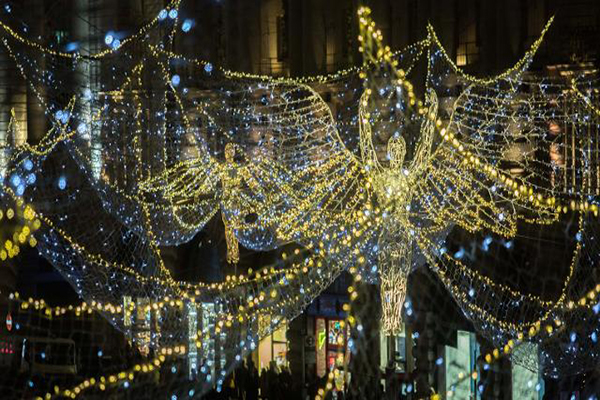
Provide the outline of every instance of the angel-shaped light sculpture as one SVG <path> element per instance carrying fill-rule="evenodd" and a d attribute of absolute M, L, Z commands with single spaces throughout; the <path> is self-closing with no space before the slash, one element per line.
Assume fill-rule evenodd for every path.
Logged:
<path fill-rule="evenodd" d="M 394 335 L 402 330 L 401 316 L 405 297 L 408 273 L 415 267 L 427 261 L 436 268 L 438 258 L 444 251 L 443 242 L 449 230 L 456 224 L 473 232 L 485 228 L 507 237 L 514 235 L 520 206 L 530 209 L 520 198 L 507 199 L 496 191 L 493 174 L 504 175 L 477 157 L 454 137 L 452 116 L 439 116 L 432 54 L 436 51 L 433 29 L 429 29 L 429 36 L 426 41 L 428 61 L 424 103 L 418 99 L 404 69 L 400 68 L 389 48 L 382 45 L 382 35 L 370 18 L 370 9 L 362 8 L 359 12 L 361 32 L 359 38 L 365 63 L 376 66 L 363 71 L 364 91 L 360 101 L 360 147 L 362 160 L 377 203 L 382 210 L 382 228 L 377 245 L 383 316 L 382 327 L 384 332 Z M 553 219 L 556 212 L 547 208 L 551 201 L 533 211 L 542 219 Z M 512 73 L 517 78 L 541 41 L 543 34 L 520 66 L 516 66 Z M 383 141 L 386 151 L 375 144 Z M 481 169 L 489 170 L 491 174 L 480 174 Z"/>
<path fill-rule="evenodd" d="M 368 7 L 359 11 L 361 49 L 364 55 L 364 67 L 359 76 L 362 88 L 357 110 L 358 156 L 344 144 L 339 126 L 346 122 L 337 120 L 328 106 L 312 85 L 291 80 L 267 79 L 231 73 L 232 87 L 247 85 L 244 94 L 230 107 L 205 105 L 203 109 L 208 119 L 207 125 L 225 133 L 225 149 L 238 148 L 236 159 L 226 155 L 226 162 L 191 160 L 184 168 L 166 170 L 164 174 L 143 183 L 144 189 L 161 193 L 170 203 L 180 203 L 182 198 L 198 195 L 197 187 L 209 193 L 216 189 L 209 181 L 224 182 L 228 195 L 219 197 L 219 207 L 242 245 L 259 250 L 269 249 L 287 242 L 297 242 L 328 259 L 333 277 L 343 269 L 359 270 L 368 275 L 377 275 L 380 282 L 384 333 L 397 334 L 402 328 L 401 318 L 409 271 L 428 261 L 435 269 L 443 250 L 443 242 L 449 230 L 457 225 L 473 232 L 486 228 L 505 237 L 514 237 L 519 212 L 533 213 L 540 221 L 556 220 L 556 204 L 550 192 L 532 199 L 532 188 L 478 156 L 476 152 L 486 149 L 457 140 L 460 126 L 452 126 L 452 116 L 440 117 L 434 67 L 429 62 L 424 101 L 420 101 L 407 77 L 421 55 L 438 51 L 432 29 L 428 38 L 418 43 L 399 60 L 382 43 L 382 36 L 370 18 Z M 522 74 L 541 42 L 543 34 L 525 57 L 506 75 L 516 79 Z M 228 98 L 236 90 L 221 88 Z M 508 89 L 506 98 L 516 94 L 516 90 Z M 214 177 L 206 177 L 205 170 L 213 171 Z"/>

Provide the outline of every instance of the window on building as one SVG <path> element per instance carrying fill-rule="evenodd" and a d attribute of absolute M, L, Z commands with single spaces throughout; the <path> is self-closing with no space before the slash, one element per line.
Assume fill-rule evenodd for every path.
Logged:
<path fill-rule="evenodd" d="M 477 2 L 473 0 L 466 1 L 460 1 L 458 5 L 458 23 L 457 25 L 458 29 L 457 36 L 458 42 L 456 56 L 456 64 L 459 66 L 465 66 L 473 64 L 477 62 L 479 58 L 479 54 L 478 37 L 477 33 L 478 29 L 477 24 Z"/>
<path fill-rule="evenodd" d="M 67 38 L 68 37 L 68 33 L 66 31 L 60 30 L 56 30 L 54 33 L 54 34 L 56 41 L 57 44 L 62 44 Z"/>
<path fill-rule="evenodd" d="M 474 371 L 477 365 L 477 360 L 480 354 L 479 346 L 474 333 L 460 330 L 456 332 L 457 337 L 456 346 L 444 346 L 444 355 L 442 359 L 441 369 L 445 377 L 445 391 L 452 390 L 456 398 L 465 399 L 474 399 L 479 390 L 475 387 L 476 381 L 473 379 L 462 379 L 462 374 L 466 371 Z"/>
<path fill-rule="evenodd" d="M 354 47 L 354 40 L 353 25 L 356 13 L 351 7 L 346 7 L 343 12 L 344 18 L 344 22 L 342 25 L 342 56 L 345 61 L 350 65 L 352 61 L 352 51 Z"/>
<path fill-rule="evenodd" d="M 338 34 L 337 27 L 333 20 L 324 20 L 325 28 L 325 32 L 326 54 L 326 69 L 328 72 L 332 72 L 337 68 L 336 62 L 338 58 Z"/>
<path fill-rule="evenodd" d="M 258 358 L 257 363 L 259 367 L 259 371 L 261 371 L 265 368 L 269 368 L 273 366 L 280 368 L 284 367 L 288 365 L 287 354 L 288 350 L 287 333 L 288 326 L 287 321 L 283 320 L 278 328 L 269 335 L 265 337 L 260 341 L 257 354 Z M 269 316 L 262 317 L 259 323 L 264 326 L 271 326 L 271 317 Z"/>
<path fill-rule="evenodd" d="M 279 62 L 286 61 L 288 57 L 287 19 L 287 14 L 277 16 L 277 59 Z"/>
<path fill-rule="evenodd" d="M 397 372 L 407 372 L 407 366 L 406 352 L 407 346 L 407 337 L 404 323 L 402 323 L 402 331 L 398 334 L 394 336 L 388 336 L 380 331 L 380 366 L 382 370 L 390 366 L 390 361 L 394 363 Z"/>

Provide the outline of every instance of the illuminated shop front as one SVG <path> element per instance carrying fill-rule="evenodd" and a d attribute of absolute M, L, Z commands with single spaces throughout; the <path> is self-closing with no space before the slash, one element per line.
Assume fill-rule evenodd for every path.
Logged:
<path fill-rule="evenodd" d="M 278 370 L 289 365 L 287 357 L 288 349 L 287 333 L 288 325 L 284 320 L 275 331 L 261 340 L 258 347 L 258 351 L 254 353 L 256 358 L 254 361 L 259 369 L 259 373 L 264 369 L 269 368 L 273 365 L 276 365 Z M 265 321 L 260 323 L 269 323 L 270 316 L 264 316 Z"/>
<path fill-rule="evenodd" d="M 534 400 L 541 400 L 544 396 L 545 389 L 544 380 L 540 371 L 539 348 L 538 343 L 524 342 L 515 350 L 511 367 L 511 377 L 512 399 L 519 399 L 524 398 Z"/>
<path fill-rule="evenodd" d="M 477 360 L 482 358 L 480 347 L 473 332 L 458 330 L 456 334 L 456 346 L 444 346 L 444 353 L 439 365 L 440 391 L 444 390 L 446 392 L 452 391 L 454 398 L 467 399 L 480 399 L 484 398 L 482 393 L 488 383 L 484 380 L 476 379 L 465 379 L 465 371 L 474 371 L 478 370 Z M 511 381 L 512 399 L 518 399 L 539 400 L 543 398 L 545 389 L 540 370 L 538 344 L 523 342 L 514 351 L 511 366 Z M 487 365 L 484 370 L 491 368 Z"/>
<path fill-rule="evenodd" d="M 349 327 L 345 322 L 346 313 L 343 310 L 343 304 L 347 303 L 347 298 L 333 294 L 323 294 L 314 302 L 309 306 L 308 313 L 314 316 L 313 320 L 308 321 L 307 332 L 312 333 L 314 342 L 313 348 L 315 352 L 315 363 L 314 370 L 318 377 L 323 377 L 328 372 L 334 370 L 336 366 L 340 366 L 347 365 L 350 360 L 350 352 L 348 346 L 348 341 L 350 337 L 350 332 Z"/>
<path fill-rule="evenodd" d="M 316 372 L 319 377 L 325 376 L 327 372 L 332 370 L 337 366 L 345 365 L 349 360 L 350 355 L 348 345 L 349 333 L 349 328 L 343 319 L 333 319 L 321 317 L 315 319 L 315 336 L 316 358 Z"/>
<path fill-rule="evenodd" d="M 216 376 L 217 371 L 223 371 L 225 367 L 226 363 L 224 348 L 224 344 L 226 340 L 226 335 L 222 333 L 217 333 L 216 326 L 221 307 L 211 302 L 204 302 L 200 303 L 189 303 L 186 307 L 187 329 L 187 371 L 190 379 L 194 379 L 198 373 L 207 374 L 211 376 Z"/>
<path fill-rule="evenodd" d="M 394 378 L 397 382 L 399 392 L 403 396 L 409 395 L 414 389 L 414 382 L 411 373 L 414 369 L 413 347 L 414 343 L 411 327 L 403 322 L 399 333 L 394 336 L 388 336 L 380 331 L 379 337 L 380 341 L 379 345 L 380 353 L 379 362 L 380 370 L 384 377 L 381 382 L 382 386 L 388 384 L 385 378 L 393 367 Z"/>
<path fill-rule="evenodd" d="M 406 325 L 402 322 L 402 330 L 397 336 L 388 336 L 381 332 L 380 333 L 380 369 L 385 370 L 391 362 L 395 365 L 396 371 L 398 373 L 405 373 L 411 371 L 408 365 L 407 350 L 410 346 L 411 341 L 407 340 L 406 329 Z"/>
<path fill-rule="evenodd" d="M 477 380 L 473 379 L 465 379 L 465 371 L 475 371 L 477 367 L 476 363 L 480 353 L 479 345 L 477 342 L 475 334 L 471 332 L 458 330 L 456 333 L 456 346 L 444 346 L 443 368 L 439 368 L 442 374 L 441 379 L 443 383 L 444 392 L 452 391 L 457 398 L 474 399 L 479 398 L 479 392 L 477 389 Z"/>
<path fill-rule="evenodd" d="M 200 309 L 201 314 L 198 320 L 200 324 L 199 330 L 203 339 L 198 356 L 200 363 L 200 372 L 204 374 L 208 373 L 212 376 L 216 375 L 217 369 L 222 371 L 225 367 L 226 363 L 224 348 L 225 334 L 216 332 L 216 322 L 220 313 L 222 312 L 222 306 L 209 302 L 203 302 Z"/>

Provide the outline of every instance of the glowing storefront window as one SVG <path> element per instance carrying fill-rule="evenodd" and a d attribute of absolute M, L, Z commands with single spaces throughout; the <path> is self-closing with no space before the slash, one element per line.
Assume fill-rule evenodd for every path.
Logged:
<path fill-rule="evenodd" d="M 348 327 L 343 320 L 334 319 L 316 318 L 315 323 L 316 367 L 319 378 L 323 376 L 337 366 L 342 366 L 349 361 L 350 356 L 350 352 L 347 345 L 347 339 L 349 336 L 349 331 Z"/>
<path fill-rule="evenodd" d="M 343 326 L 343 322 L 339 320 L 329 320 L 328 339 L 328 344 L 334 346 L 344 346 L 345 342 L 345 334 Z"/>
<path fill-rule="evenodd" d="M 478 353 L 478 347 L 474 333 L 463 331 L 457 331 L 457 347 L 445 346 L 445 391 L 453 390 L 455 398 L 466 399 L 476 398 L 475 380 L 470 379 L 462 379 L 465 371 L 474 371 L 476 360 Z"/>
<path fill-rule="evenodd" d="M 197 329 L 197 311 L 195 303 L 187 303 L 188 325 L 188 374 L 190 379 L 193 379 L 198 370 L 198 351 L 196 343 Z"/>
<path fill-rule="evenodd" d="M 380 333 L 380 367 L 384 369 L 388 367 L 390 360 L 395 362 L 397 372 L 405 372 L 407 367 L 406 364 L 406 352 L 407 342 L 405 324 L 402 322 L 401 331 L 398 335 L 392 337 L 388 336 L 383 333 Z"/>
<path fill-rule="evenodd" d="M 128 327 L 131 326 L 131 322 L 132 314 L 131 312 L 132 298 L 131 296 L 124 296 L 123 299 L 123 310 L 124 326 Z"/>
<path fill-rule="evenodd" d="M 259 344 L 258 354 L 260 370 L 270 367 L 274 361 L 276 367 L 280 368 L 287 365 L 287 353 L 288 349 L 287 340 L 287 325 L 285 321 L 282 321 L 277 329 L 272 334 L 265 337 Z M 262 319 L 261 324 L 270 324 L 271 319 L 270 316 L 263 316 Z"/>
<path fill-rule="evenodd" d="M 205 374 L 210 373 L 213 377 L 215 374 L 215 354 L 216 342 L 214 333 L 216 316 L 215 307 L 214 303 L 202 303 L 201 310 L 201 325 L 200 329 L 202 338 L 201 355 L 200 368 L 201 372 Z"/>

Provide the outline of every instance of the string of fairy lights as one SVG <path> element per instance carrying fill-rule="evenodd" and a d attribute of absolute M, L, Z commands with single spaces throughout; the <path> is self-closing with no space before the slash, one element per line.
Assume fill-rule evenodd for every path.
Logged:
<path fill-rule="evenodd" d="M 85 381 L 70 390 L 46 390 L 40 398 L 76 397 L 87 390 L 119 385 L 166 363 L 166 355 L 185 355 L 195 373 L 194 396 L 223 386 L 227 375 L 265 337 L 301 312 L 344 271 L 350 272 L 356 284 L 363 281 L 380 285 L 383 335 L 398 335 L 404 327 L 402 316 L 411 271 L 428 264 L 478 330 L 501 348 L 485 357 L 488 364 L 526 339 L 551 346 L 549 326 L 576 316 L 591 327 L 597 289 L 576 302 L 583 283 L 584 260 L 595 251 L 592 231 L 598 214 L 600 113 L 595 105 L 595 76 L 564 79 L 535 78 L 525 73 L 552 24 L 551 18 L 525 55 L 509 69 L 491 78 L 476 78 L 459 69 L 429 25 L 426 38 L 395 53 L 386 44 L 367 7 L 358 9 L 359 44 L 364 64 L 327 75 L 293 78 L 270 77 L 229 70 L 203 60 L 186 58 L 174 51 L 174 38 L 192 26 L 180 17 L 181 0 L 173 0 L 154 18 L 123 40 L 105 37 L 106 48 L 91 54 L 60 51 L 29 39 L 1 21 L 2 44 L 25 82 L 44 108 L 51 125 L 39 144 L 16 143 L 8 148 L 1 167 L 5 174 L 1 220 L 20 220 L 0 251 L 0 260 L 15 257 L 24 243 L 34 246 L 70 282 L 84 302 L 74 306 L 50 307 L 43 300 L 10 295 L 22 310 L 34 309 L 51 318 L 100 312 L 140 349 L 155 349 L 159 358 L 119 374 Z M 571 260 L 557 298 L 547 299 L 493 280 L 447 249 L 446 239 L 454 228 L 472 234 L 488 233 L 507 242 L 517 237 L 523 224 L 542 227 L 554 226 L 574 214 L 578 220 Z M 276 263 L 210 283 L 176 281 L 164 247 L 187 243 L 218 214 L 224 227 L 227 263 L 240 264 L 241 248 L 265 252 L 294 243 L 298 248 L 281 256 Z M 351 285 L 344 323 L 354 327 L 361 311 L 355 309 L 356 287 Z M 572 366 L 568 354 L 551 349 L 554 360 L 550 374 Z M 448 79 L 457 78 L 464 86 L 447 107 Z M 425 88 L 413 83 L 417 64 L 425 62 Z M 333 370 L 316 398 L 325 398 L 337 378 Z M 8 129 L 15 138 L 23 136 L 14 112 Z M 45 60 L 45 72 L 34 61 L 41 55 Z M 104 80 L 92 71 L 112 71 Z M 336 99 L 325 103 L 324 91 Z M 208 360 L 201 368 L 197 359 Z"/>

